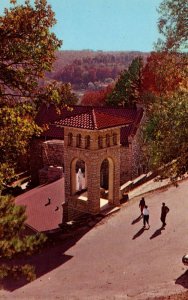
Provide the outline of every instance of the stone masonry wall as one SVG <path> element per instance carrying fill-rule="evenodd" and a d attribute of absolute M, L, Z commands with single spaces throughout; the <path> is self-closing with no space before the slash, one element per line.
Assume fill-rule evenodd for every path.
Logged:
<path fill-rule="evenodd" d="M 129 147 L 127 147 L 121 146 L 120 153 L 120 183 L 121 185 L 127 181 L 131 180 L 143 173 L 145 168 L 143 160 L 143 155 L 142 155 L 140 139 L 141 137 L 141 127 L 142 125 L 145 121 L 145 117 L 144 115 L 140 124 L 134 137 L 129 137 Z"/>
<path fill-rule="evenodd" d="M 42 168 L 43 168 L 42 148 L 42 143 L 43 145 L 44 140 L 40 139 L 33 139 L 30 146 L 30 166 L 31 180 L 32 184 L 37 185 L 39 184 L 39 176 L 38 171 Z"/>
<path fill-rule="evenodd" d="M 132 179 L 132 153 L 130 145 L 127 147 L 121 146 L 120 151 L 120 185 L 121 185 L 127 181 Z"/>
<path fill-rule="evenodd" d="M 63 177 L 63 167 L 59 166 L 56 167 L 52 166 L 48 166 L 50 167 L 45 167 L 39 170 L 39 182 L 40 184 L 44 184 L 52 182 L 59 179 Z"/>
<path fill-rule="evenodd" d="M 72 196 L 72 183 L 73 185 L 72 179 L 74 176 L 75 168 L 75 164 L 78 159 L 84 161 L 86 165 L 87 171 L 87 189 L 88 201 L 85 203 L 88 207 L 86 212 L 93 214 L 96 214 L 100 212 L 100 170 L 102 162 L 106 159 L 109 159 L 110 171 L 109 175 L 111 183 L 109 187 L 112 187 L 111 193 L 111 197 L 109 200 L 110 203 L 114 205 L 119 205 L 120 198 L 119 197 L 120 173 L 120 132 L 119 128 L 112 129 L 106 130 L 94 131 L 90 132 L 91 145 L 89 149 L 86 149 L 84 143 L 84 137 L 85 133 L 89 134 L 83 130 L 78 129 L 66 128 L 65 133 L 65 149 L 64 153 L 65 173 L 65 200 L 66 202 L 64 206 L 64 221 L 70 220 L 71 216 L 74 212 L 74 211 L 77 206 L 79 211 L 80 204 L 78 199 L 73 201 Z M 117 145 L 113 143 L 113 139 L 111 138 L 108 145 L 105 142 L 105 138 L 107 134 L 111 137 L 115 131 L 117 134 Z M 82 139 L 82 143 L 78 148 L 75 139 L 76 133 L 81 133 Z M 72 132 L 73 139 L 73 143 L 69 146 L 67 140 L 69 132 Z M 99 136 L 103 138 L 103 142 L 102 147 L 99 148 L 98 141 Z M 72 207 L 73 203 L 74 201 L 74 207 Z"/>
<path fill-rule="evenodd" d="M 143 162 L 143 157 L 141 149 L 141 141 L 142 125 L 145 121 L 145 116 L 143 116 L 142 120 L 133 139 L 132 140 L 131 146 L 132 156 L 132 179 L 140 175 L 146 171 L 146 167 L 144 161 Z"/>
<path fill-rule="evenodd" d="M 33 139 L 31 143 L 30 152 L 30 164 L 31 180 L 34 185 L 39 185 L 37 184 L 47 182 L 51 179 L 47 179 L 49 171 L 48 172 L 48 167 L 52 166 L 55 167 L 61 167 L 61 171 L 60 171 L 62 174 L 62 167 L 64 170 L 64 141 L 62 140 L 53 140 L 45 141 L 42 139 Z M 43 174 L 45 170 L 46 167 L 46 174 Z M 39 177 L 39 170 L 43 170 L 41 171 Z M 46 182 L 44 179 L 45 175 L 46 177 Z M 52 171 L 50 177 L 52 177 Z M 41 172 L 43 173 L 41 176 Z"/>
<path fill-rule="evenodd" d="M 64 165 L 64 141 L 62 140 L 51 140 L 44 142 L 42 145 L 42 152 L 43 166 L 59 166 L 63 167 Z"/>

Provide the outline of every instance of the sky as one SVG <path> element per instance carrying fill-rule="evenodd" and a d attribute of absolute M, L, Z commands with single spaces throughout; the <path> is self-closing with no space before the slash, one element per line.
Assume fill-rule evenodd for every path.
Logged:
<path fill-rule="evenodd" d="M 157 25 L 158 16 L 157 9 L 162 0 L 48 0 L 48 3 L 51 5 L 56 17 L 57 23 L 54 27 L 53 30 L 59 39 L 63 41 L 62 50 L 81 50 L 85 49 L 109 51 L 141 51 L 148 52 L 153 50 L 154 44 L 159 36 Z M 0 13 L 2 13 L 4 8 L 9 6 L 9 0 L 0 0 Z M 24 0 L 17 0 L 18 5 L 24 3 Z"/>

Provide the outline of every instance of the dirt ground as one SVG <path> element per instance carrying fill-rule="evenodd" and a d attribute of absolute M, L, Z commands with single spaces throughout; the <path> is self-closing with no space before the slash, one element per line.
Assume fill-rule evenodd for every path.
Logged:
<path fill-rule="evenodd" d="M 35 265 L 37 278 L 36 280 L 28 284 L 24 281 L 7 281 L 4 286 L 4 290 L 0 290 L 0 299 L 37 300 L 52 300 L 56 299 L 71 300 L 165 300 L 188 300 L 188 268 L 182 264 L 182 256 L 188 252 L 188 242 L 187 238 L 188 226 L 187 212 L 188 208 L 188 179 L 180 183 L 178 188 L 171 186 L 148 194 L 144 196 L 150 212 L 150 230 L 144 230 L 138 205 L 140 198 L 136 198 L 123 205 L 120 211 L 102 220 L 92 228 L 85 227 L 78 233 L 73 234 L 71 238 L 65 240 L 62 235 L 46 249 L 26 261 Z M 167 225 L 165 229 L 161 228 L 160 214 L 162 201 L 171 209 L 167 217 Z"/>

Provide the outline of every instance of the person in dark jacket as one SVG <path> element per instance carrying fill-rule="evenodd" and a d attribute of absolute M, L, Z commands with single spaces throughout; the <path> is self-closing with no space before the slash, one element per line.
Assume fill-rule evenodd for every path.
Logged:
<path fill-rule="evenodd" d="M 166 216 L 169 211 L 169 208 L 164 204 L 166 203 L 162 203 L 161 212 L 161 219 L 160 217 L 162 224 L 162 226 L 165 227 L 166 225 Z"/>
<path fill-rule="evenodd" d="M 142 197 L 139 204 L 140 209 L 141 213 L 141 216 L 143 216 L 143 210 L 145 206 L 145 201 L 144 197 Z"/>

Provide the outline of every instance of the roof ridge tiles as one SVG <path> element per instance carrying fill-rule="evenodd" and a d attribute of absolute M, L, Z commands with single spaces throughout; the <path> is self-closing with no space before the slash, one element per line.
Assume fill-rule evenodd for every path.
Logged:
<path fill-rule="evenodd" d="M 143 113 L 142 109 L 129 109 L 120 107 L 116 108 L 112 107 L 88 106 L 75 105 L 77 106 L 72 106 L 73 110 L 67 111 L 65 107 L 61 111 L 60 115 L 56 114 L 54 107 L 52 107 L 52 112 L 49 108 L 49 112 L 45 115 L 43 109 L 40 114 L 38 119 L 42 124 L 46 123 L 53 124 L 58 127 L 65 127 L 63 126 L 73 127 L 90 130 L 98 130 L 113 127 L 121 126 L 125 126 L 129 124 L 135 124 L 139 123 Z M 42 120 L 39 119 L 41 115 Z"/>
<path fill-rule="evenodd" d="M 96 117 L 94 108 L 92 106 L 92 114 L 94 126 L 95 129 L 98 129 Z"/>

